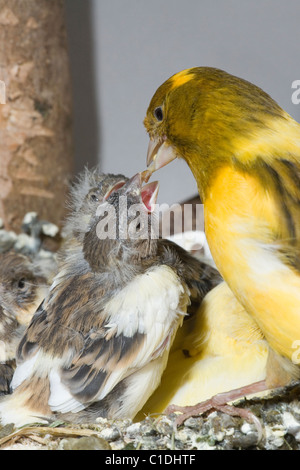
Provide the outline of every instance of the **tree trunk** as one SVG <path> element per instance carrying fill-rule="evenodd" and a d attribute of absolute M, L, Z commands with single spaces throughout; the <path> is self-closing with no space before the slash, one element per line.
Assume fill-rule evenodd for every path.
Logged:
<path fill-rule="evenodd" d="M 2 97 L 0 107 L 0 216 L 4 222 L 5 228 L 19 232 L 24 215 L 28 212 L 36 211 L 40 218 L 60 225 L 65 213 L 65 199 L 68 181 L 73 169 L 73 156 L 71 122 L 71 90 L 66 35 L 64 20 L 64 5 L 62 0 L 0 0 L 0 74 Z M 5 90 L 5 100 L 2 98 Z"/>

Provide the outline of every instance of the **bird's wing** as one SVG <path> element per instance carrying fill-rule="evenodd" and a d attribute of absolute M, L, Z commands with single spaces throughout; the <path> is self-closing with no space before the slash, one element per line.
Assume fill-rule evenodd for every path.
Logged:
<path fill-rule="evenodd" d="M 300 273 L 300 155 L 288 155 L 288 158 L 278 158 L 273 160 L 271 165 L 264 160 L 258 158 L 255 164 L 254 168 L 261 182 L 268 192 L 275 200 L 278 210 L 280 228 L 278 238 L 280 244 L 279 253 L 283 262 Z"/>
<path fill-rule="evenodd" d="M 104 398 L 114 387 L 119 382 L 162 354 L 169 348 L 173 337 L 185 311 L 188 300 L 187 294 L 175 272 L 166 266 L 159 266 L 139 276 L 111 299 L 104 307 L 103 314 L 105 320 L 99 328 L 92 328 L 85 338 L 83 349 L 74 358 L 69 367 L 63 369 L 61 376 L 62 382 L 78 400 L 86 403 Z"/>
<path fill-rule="evenodd" d="M 185 312 L 188 301 L 187 291 L 182 285 L 176 273 L 167 266 L 156 266 L 143 275 L 138 276 L 121 290 L 107 298 L 96 282 L 96 288 L 92 281 L 94 275 L 87 278 L 83 276 L 71 279 L 61 292 L 52 292 L 52 298 L 39 309 L 20 344 L 18 355 L 21 363 L 17 369 L 15 386 L 31 376 L 34 367 L 41 374 L 48 373 L 50 384 L 50 395 L 49 404 L 52 410 L 60 412 L 79 411 L 93 401 L 101 400 L 123 379 L 161 355 L 168 349 Z M 101 297 L 106 298 L 104 303 Z"/>
<path fill-rule="evenodd" d="M 22 363 L 32 358 L 36 353 L 38 349 L 38 342 L 43 332 L 46 328 L 47 322 L 47 312 L 44 307 L 46 301 L 44 300 L 38 308 L 36 312 L 33 316 L 29 325 L 18 346 L 16 355 L 18 364 Z"/>
<path fill-rule="evenodd" d="M 194 256 L 177 244 L 170 240 L 164 239 L 159 240 L 160 249 L 165 251 L 165 255 L 162 256 L 163 262 L 168 263 L 179 272 L 178 273 L 188 287 L 190 292 L 190 304 L 188 307 L 188 317 L 194 314 L 197 310 L 203 299 L 208 292 L 222 281 L 222 278 L 219 272 L 213 267 L 206 262 L 199 259 Z"/>
<path fill-rule="evenodd" d="M 146 334 L 136 330 L 132 336 L 125 336 L 123 333 L 117 334 L 117 328 L 107 323 L 102 328 L 90 332 L 85 338 L 83 350 L 75 356 L 69 367 L 63 369 L 61 373 L 61 378 L 62 382 L 76 399 L 83 403 L 93 402 L 95 399 L 100 400 L 106 396 L 118 382 L 134 371 L 134 365 L 139 366 L 136 359 L 144 348 L 146 340 Z M 144 350 L 144 360 L 148 359 L 147 358 Z"/>

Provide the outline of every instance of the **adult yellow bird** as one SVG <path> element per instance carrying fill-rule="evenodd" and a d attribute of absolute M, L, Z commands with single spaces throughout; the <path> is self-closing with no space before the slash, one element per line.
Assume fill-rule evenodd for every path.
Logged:
<path fill-rule="evenodd" d="M 178 425 L 188 417 L 214 409 L 243 417 L 255 423 L 260 432 L 261 428 L 258 419 L 248 410 L 228 405 L 228 402 L 233 402 L 247 395 L 265 393 L 271 388 L 287 385 L 297 375 L 298 367 L 272 350 L 255 320 L 248 314 L 225 282 L 221 282 L 218 286 L 214 287 L 204 298 L 198 310 L 190 319 L 186 319 L 177 333 L 169 355 L 167 366 L 164 372 L 159 386 L 145 404 L 135 420 L 143 419 L 148 414 L 177 411 L 182 412 L 176 421 Z"/>
<path fill-rule="evenodd" d="M 167 365 L 160 384 L 139 413 L 136 419 L 143 419 L 145 415 L 162 412 L 172 405 L 183 407 L 189 406 L 193 408 L 193 413 L 187 412 L 188 416 L 217 407 L 215 399 L 209 400 L 221 393 L 235 391 L 242 388 L 237 394 L 238 398 L 252 391 L 265 390 L 269 372 L 270 348 L 256 322 L 245 311 L 224 281 L 207 293 L 199 309 L 191 318 L 184 321 L 182 326 L 178 331 L 170 352 Z M 218 402 L 221 410 L 228 400 L 235 399 L 226 395 L 224 399 Z M 181 422 L 185 419 L 186 415 L 184 412 L 179 418 Z M 240 410 L 235 408 L 235 414 L 240 414 Z M 200 401 L 200 410 L 196 405 Z"/>
<path fill-rule="evenodd" d="M 204 207 L 205 231 L 211 252 L 219 271 L 238 300 L 259 327 L 271 348 L 280 356 L 293 362 L 300 337 L 300 125 L 266 93 L 255 85 L 215 68 L 197 67 L 177 73 L 160 86 L 151 100 L 144 123 L 150 137 L 148 153 L 146 179 L 156 170 L 178 157 L 186 161 L 194 175 Z"/>

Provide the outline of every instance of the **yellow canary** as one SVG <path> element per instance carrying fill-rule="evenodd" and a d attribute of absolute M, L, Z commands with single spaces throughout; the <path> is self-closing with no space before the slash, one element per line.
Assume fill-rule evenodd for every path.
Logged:
<path fill-rule="evenodd" d="M 168 362 L 159 386 L 146 403 L 135 419 L 142 419 L 146 415 L 154 413 L 161 413 L 168 407 L 174 404 L 180 407 L 191 406 L 195 409 L 198 402 L 202 403 L 208 400 L 213 404 L 211 398 L 221 393 L 234 391 L 233 400 L 252 393 L 260 392 L 269 388 L 270 384 L 278 386 L 288 383 L 293 375 L 296 367 L 290 361 L 280 358 L 270 347 L 258 325 L 238 301 L 226 283 L 222 282 L 211 290 L 205 297 L 197 313 L 192 317 L 184 321 L 183 325 L 178 331 L 170 352 Z M 222 405 L 226 403 L 226 399 L 232 401 L 230 392 Z M 236 389 L 242 389 L 240 394 L 235 395 Z M 188 415 L 196 414 L 193 412 Z"/>
<path fill-rule="evenodd" d="M 221 392 L 228 391 L 266 379 L 266 371 L 269 348 L 267 343 L 257 325 L 241 306 L 228 287 L 227 283 L 223 282 L 206 295 L 197 314 L 190 319 L 185 321 L 178 332 L 170 352 L 167 367 L 162 377 L 161 384 L 147 402 L 140 413 L 139 418 L 146 414 L 163 412 L 169 405 L 174 404 L 181 406 L 193 405 L 204 401 Z"/>
<path fill-rule="evenodd" d="M 300 334 L 300 125 L 288 114 L 265 92 L 249 82 L 215 68 L 199 67 L 185 70 L 174 75 L 158 88 L 150 103 L 144 123 L 150 137 L 147 162 L 149 167 L 145 179 L 149 179 L 151 173 L 177 157 L 182 158 L 187 162 L 197 182 L 204 207 L 205 231 L 212 255 L 219 271 L 238 300 L 259 327 L 271 348 L 280 356 L 293 360 Z"/>

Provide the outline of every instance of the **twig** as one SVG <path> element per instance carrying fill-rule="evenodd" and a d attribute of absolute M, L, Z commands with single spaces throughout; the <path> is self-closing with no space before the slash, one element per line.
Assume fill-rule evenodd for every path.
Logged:
<path fill-rule="evenodd" d="M 57 427 L 56 428 L 50 427 L 44 427 L 25 427 L 18 430 L 0 439 L 0 447 L 5 447 L 11 441 L 15 442 L 21 438 L 26 437 L 33 438 L 35 434 L 38 436 L 48 434 L 55 437 L 63 437 L 70 436 L 68 437 L 86 436 L 90 436 L 97 435 L 96 431 L 88 429 L 63 428 Z"/>

